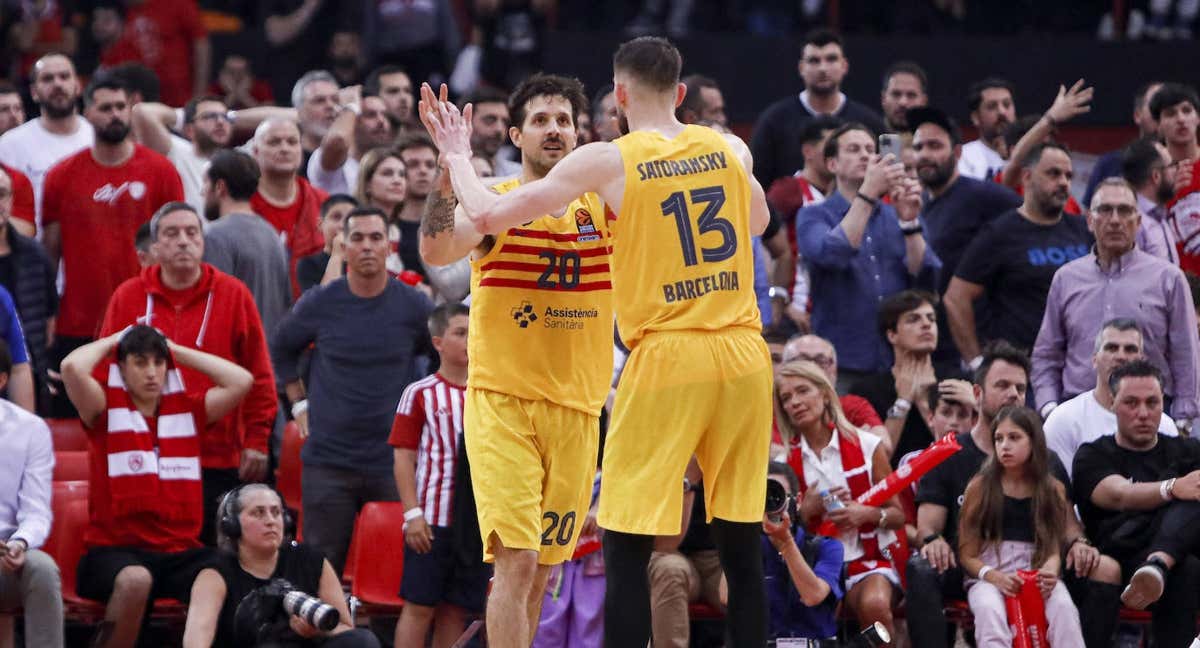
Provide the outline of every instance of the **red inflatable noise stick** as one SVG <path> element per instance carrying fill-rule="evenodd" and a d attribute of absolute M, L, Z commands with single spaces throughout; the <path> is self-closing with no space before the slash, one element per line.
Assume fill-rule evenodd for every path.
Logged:
<path fill-rule="evenodd" d="M 957 442 L 956 433 L 951 432 L 932 444 L 906 464 L 902 465 L 896 470 L 863 494 L 856 498 L 857 503 L 867 506 L 879 506 L 903 489 L 908 487 L 914 482 L 961 449 L 961 445 Z M 818 528 L 817 534 L 833 537 L 838 535 L 836 525 L 826 519 Z"/>
<path fill-rule="evenodd" d="M 415 286 L 421 282 L 422 278 L 420 274 L 414 271 L 409 270 L 405 270 L 400 272 L 397 278 L 402 282 L 410 286 Z"/>
<path fill-rule="evenodd" d="M 1005 596 L 1005 603 L 1009 625 L 1012 632 L 1012 648 L 1047 648 L 1049 644 L 1046 637 L 1048 625 L 1045 615 L 1045 604 L 1037 580 L 1037 572 L 1032 570 L 1019 570 L 1016 575 L 1023 581 L 1018 596 Z"/>

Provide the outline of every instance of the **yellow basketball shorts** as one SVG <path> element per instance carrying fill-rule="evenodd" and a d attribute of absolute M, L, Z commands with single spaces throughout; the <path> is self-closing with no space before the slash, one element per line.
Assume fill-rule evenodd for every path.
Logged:
<path fill-rule="evenodd" d="M 649 335 L 631 352 L 619 383 L 605 446 L 598 523 L 605 529 L 645 535 L 673 535 L 681 531 L 682 481 L 688 461 L 694 453 L 702 470 L 707 517 L 736 522 L 758 522 L 763 516 L 772 419 L 772 367 L 768 349 L 757 331 L 743 330 L 715 332 L 666 332 Z"/>
<path fill-rule="evenodd" d="M 590 504 L 596 466 L 599 431 L 599 417 L 546 401 L 533 401 L 487 390 L 467 388 L 464 412 L 464 433 L 486 562 L 494 561 L 493 541 L 508 549 L 538 550 L 540 564 L 553 565 L 571 559 Z"/>

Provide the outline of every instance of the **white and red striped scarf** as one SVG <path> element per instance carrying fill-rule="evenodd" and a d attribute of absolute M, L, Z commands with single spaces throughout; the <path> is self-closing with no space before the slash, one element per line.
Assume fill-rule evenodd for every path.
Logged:
<path fill-rule="evenodd" d="M 106 387 L 107 409 L 107 463 L 112 512 L 118 516 L 149 512 L 173 520 L 202 522 L 203 512 L 198 426 L 190 409 L 181 375 L 172 358 L 168 358 L 166 383 L 161 394 L 154 436 L 145 418 L 133 405 L 115 358 L 109 365 Z"/>

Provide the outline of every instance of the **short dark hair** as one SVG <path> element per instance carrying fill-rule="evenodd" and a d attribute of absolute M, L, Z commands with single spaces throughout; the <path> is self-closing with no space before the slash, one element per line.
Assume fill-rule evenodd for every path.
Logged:
<path fill-rule="evenodd" d="M 504 104 L 507 108 L 508 101 L 508 97 L 501 91 L 487 87 L 484 87 L 479 89 L 469 97 L 465 103 L 470 103 L 476 106 L 481 104 L 496 103 Z"/>
<path fill-rule="evenodd" d="M 1147 95 L 1152 88 L 1163 83 L 1163 81 L 1153 80 L 1144 83 L 1138 87 L 1134 94 L 1133 107 L 1135 111 L 1143 106 L 1146 100 Z"/>
<path fill-rule="evenodd" d="M 524 79 L 514 90 L 508 100 L 510 124 L 520 130 L 523 126 L 526 115 L 526 105 L 531 99 L 541 96 L 564 97 L 571 104 L 572 124 L 577 123 L 579 114 L 588 109 L 588 103 L 582 83 L 577 78 L 539 73 Z"/>
<path fill-rule="evenodd" d="M 168 359 L 170 355 L 166 337 L 153 327 L 142 324 L 137 324 L 129 328 L 121 337 L 117 345 L 116 353 L 118 362 L 122 361 L 130 355 L 141 355 L 157 359 Z"/>
<path fill-rule="evenodd" d="M 363 84 L 363 96 L 377 96 L 380 91 L 381 77 L 394 74 L 402 73 L 408 75 L 407 71 L 402 66 L 391 64 L 387 64 L 374 68 L 368 75 Z"/>
<path fill-rule="evenodd" d="M 706 76 L 699 74 L 692 74 L 683 78 L 681 82 L 685 84 L 687 90 L 684 98 L 676 110 L 678 118 L 683 110 L 690 110 L 698 114 L 703 110 L 702 89 L 707 88 L 719 90 L 719 86 L 716 81 Z"/>
<path fill-rule="evenodd" d="M 1056 150 L 1060 151 L 1069 157 L 1070 153 L 1064 145 L 1054 141 L 1045 141 L 1035 145 L 1023 159 L 1019 165 L 1021 169 L 1031 169 L 1039 163 L 1045 151 L 1050 150 Z"/>
<path fill-rule="evenodd" d="M 184 123 L 189 124 L 194 123 L 199 104 L 205 102 L 215 102 L 227 106 L 225 99 L 215 95 L 205 95 L 190 99 L 184 106 Z"/>
<path fill-rule="evenodd" d="M 231 198 L 240 201 L 248 201 L 256 193 L 261 175 L 260 170 L 255 160 L 249 155 L 241 151 L 233 149 L 218 150 L 213 156 L 207 170 L 207 175 L 211 183 L 215 185 L 219 181 L 224 181 Z"/>
<path fill-rule="evenodd" d="M 151 234 L 150 222 L 148 221 L 141 224 L 135 233 L 134 242 L 135 249 L 142 252 L 148 252 L 153 241 Z"/>
<path fill-rule="evenodd" d="M 117 78 L 124 87 L 127 92 L 136 92 L 140 94 L 143 101 L 156 102 L 160 101 L 160 82 L 156 73 L 148 67 L 139 63 L 129 62 L 118 65 L 107 70 L 107 73 Z"/>
<path fill-rule="evenodd" d="M 902 315 L 916 309 L 925 304 L 936 307 L 938 300 L 937 296 L 932 293 L 921 290 L 905 290 L 889 296 L 880 304 L 877 314 L 877 324 L 880 335 L 886 340 L 887 332 L 894 332 Z"/>
<path fill-rule="evenodd" d="M 454 317 L 462 315 L 469 315 L 469 307 L 459 302 L 446 302 L 433 309 L 428 319 L 428 326 L 431 336 L 436 337 L 442 337 L 445 333 L 449 325 L 450 320 Z"/>
<path fill-rule="evenodd" d="M 339 193 L 331 195 L 322 202 L 320 206 L 320 218 L 323 219 L 334 206 L 345 203 L 353 206 L 351 207 L 358 207 L 358 201 L 350 195 Z"/>
<path fill-rule="evenodd" d="M 348 239 L 352 219 L 375 216 L 379 217 L 386 227 L 388 222 L 388 218 L 386 214 L 382 209 L 371 206 L 358 206 L 347 213 L 343 223 L 343 230 Z"/>
<path fill-rule="evenodd" d="M 862 131 L 866 133 L 874 140 L 876 134 L 870 128 L 863 124 L 858 122 L 849 122 L 843 124 L 831 133 L 825 143 L 823 154 L 826 159 L 833 158 L 837 156 L 839 152 L 839 138 L 850 131 Z"/>
<path fill-rule="evenodd" d="M 985 90 L 999 88 L 1007 90 L 1012 98 L 1015 100 L 1015 86 L 1009 81 L 999 77 L 988 77 L 984 79 L 973 83 L 969 86 L 967 96 L 967 104 L 969 112 L 974 112 L 979 109 L 983 98 L 983 94 Z"/>
<path fill-rule="evenodd" d="M 943 111 L 935 107 L 927 106 L 909 108 L 906 112 L 906 120 L 909 127 L 915 132 L 921 125 L 928 124 L 935 125 L 947 133 L 951 146 L 956 146 L 962 141 L 961 132 L 955 120 Z"/>
<path fill-rule="evenodd" d="M 789 485 L 791 495 L 799 496 L 800 491 L 800 485 L 798 477 L 789 464 L 778 461 L 771 461 L 768 465 L 768 475 L 777 475 L 782 476 Z"/>
<path fill-rule="evenodd" d="M 116 75 L 112 74 L 111 70 L 107 70 L 93 76 L 84 91 L 84 100 L 85 106 L 90 106 L 94 101 L 95 92 L 99 90 L 122 91 L 128 95 L 128 89 L 122 80 Z"/>
<path fill-rule="evenodd" d="M 159 224 L 162 218 L 171 213 L 178 211 L 186 211 L 192 213 L 202 224 L 202 220 L 196 209 L 189 203 L 182 201 L 171 201 L 164 204 L 154 213 L 149 222 L 151 240 L 157 240 L 159 233 Z"/>
<path fill-rule="evenodd" d="M 981 351 L 981 363 L 974 373 L 973 380 L 975 384 L 983 386 L 990 370 L 996 361 L 1002 361 L 1021 368 L 1028 378 L 1031 371 L 1031 363 L 1028 354 L 1002 339 L 998 339 L 987 343 Z"/>
<path fill-rule="evenodd" d="M 1135 187 L 1141 187 L 1149 181 L 1154 170 L 1166 167 L 1164 162 L 1157 146 L 1157 139 L 1153 137 L 1143 137 L 1131 143 L 1121 153 L 1121 173 L 1125 180 Z"/>
<path fill-rule="evenodd" d="M 13 367 L 13 361 L 8 344 L 2 339 L 0 339 L 0 374 L 6 375 L 10 375 Z"/>
<path fill-rule="evenodd" d="M 801 129 L 799 140 L 802 145 L 820 142 L 823 141 L 826 131 L 835 131 L 844 124 L 841 119 L 830 115 L 822 115 L 808 121 Z"/>
<path fill-rule="evenodd" d="M 918 64 L 912 61 L 905 60 L 896 62 L 891 65 L 886 69 L 882 78 L 882 89 L 886 89 L 892 77 L 898 74 L 908 74 L 915 77 L 919 82 L 922 92 L 928 95 L 928 76 L 924 69 Z"/>
<path fill-rule="evenodd" d="M 964 402 L 958 399 L 944 396 L 937 382 L 933 382 L 926 388 L 924 396 L 931 412 L 935 411 L 940 403 L 944 402 L 965 407 L 972 410 L 977 406 L 974 402 Z"/>
<path fill-rule="evenodd" d="M 823 47 L 830 44 L 835 44 L 844 49 L 844 44 L 840 35 L 831 29 L 823 27 L 820 27 L 809 30 L 805 35 L 801 44 L 801 49 L 810 45 L 817 47 Z"/>
<path fill-rule="evenodd" d="M 404 152 L 411 149 L 427 148 L 433 151 L 436 157 L 439 151 L 437 147 L 427 133 L 422 130 L 405 133 L 390 151 L 398 157 Z"/>
<path fill-rule="evenodd" d="M 1111 371 L 1108 382 L 1108 386 L 1112 394 L 1116 395 L 1121 382 L 1124 378 L 1133 377 L 1153 377 L 1158 383 L 1161 391 L 1163 384 L 1163 376 L 1161 371 L 1152 363 L 1144 359 L 1137 359 L 1117 366 Z"/>
<path fill-rule="evenodd" d="M 1200 111 L 1200 100 L 1195 89 L 1189 85 L 1178 83 L 1165 83 L 1152 97 L 1149 105 L 1150 113 L 1155 120 L 1159 120 L 1163 110 L 1184 102 L 1190 103 L 1194 110 Z"/>
<path fill-rule="evenodd" d="M 614 87 L 610 82 L 601 87 L 594 95 L 591 102 L 591 115 L 595 121 L 601 110 L 601 105 L 605 97 L 614 92 Z"/>
<path fill-rule="evenodd" d="M 666 38 L 651 36 L 642 36 L 623 43 L 613 56 L 613 70 L 630 74 L 641 84 L 652 90 L 664 92 L 674 89 L 679 82 L 682 59 L 678 50 Z"/>
<path fill-rule="evenodd" d="M 7 82 L 0 82 L 0 95 L 16 94 L 20 95 L 20 91 L 16 87 L 11 84 Z"/>

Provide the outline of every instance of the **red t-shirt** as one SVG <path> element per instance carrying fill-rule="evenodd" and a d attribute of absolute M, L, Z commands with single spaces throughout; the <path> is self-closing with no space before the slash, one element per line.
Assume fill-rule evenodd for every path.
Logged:
<path fill-rule="evenodd" d="M 1193 164 L 1191 184 L 1178 192 L 1175 199 L 1168 204 L 1177 235 L 1177 248 L 1179 252 L 1180 266 L 1185 272 L 1200 274 L 1200 256 L 1183 252 L 1187 244 L 1191 243 L 1193 238 L 1200 234 L 1200 159 Z"/>
<path fill-rule="evenodd" d="M 14 168 L 0 163 L 0 167 L 10 176 L 12 187 L 12 201 L 11 216 L 32 224 L 36 223 L 34 190 L 31 182 L 26 175 Z"/>
<path fill-rule="evenodd" d="M 138 60 L 158 74 L 162 102 L 171 106 L 184 106 L 193 96 L 193 52 L 194 42 L 207 36 L 200 15 L 196 0 L 146 0 L 143 4 L 128 6 L 123 35 L 118 44 L 105 53 L 102 62 L 106 65 L 113 65 L 130 60 Z M 135 58 L 125 58 L 134 53 Z"/>
<path fill-rule="evenodd" d="M 297 188 L 296 197 L 292 203 L 284 207 L 275 206 L 266 200 L 261 193 L 256 191 L 251 198 L 251 206 L 254 212 L 262 217 L 279 232 L 289 256 L 289 272 L 293 289 L 294 297 L 298 298 L 301 293 L 295 267 L 300 259 L 323 250 L 324 243 L 319 224 L 320 205 L 329 196 L 325 192 L 311 185 L 306 179 L 296 177 Z"/>
<path fill-rule="evenodd" d="M 109 494 L 109 457 L 107 451 L 108 424 L 107 412 L 102 412 L 88 432 L 90 440 L 89 523 L 84 533 L 84 542 L 87 547 L 129 547 L 158 552 L 171 553 L 199 547 L 198 537 L 201 529 L 199 523 L 165 519 L 157 514 L 147 512 L 115 518 L 111 510 L 111 498 Z M 206 428 L 205 391 L 187 393 L 188 409 L 193 415 L 197 430 Z M 152 437 L 156 438 L 157 417 L 144 417 Z M 203 501 L 195 503 L 198 510 L 203 510 Z"/>
<path fill-rule="evenodd" d="M 140 145 L 135 145 L 134 153 L 123 165 L 112 167 L 102 166 L 94 161 L 90 147 L 64 159 L 50 169 L 45 178 L 43 196 L 43 227 L 56 223 L 60 225 L 64 281 L 57 326 L 59 335 L 77 337 L 94 337 L 103 317 L 109 297 L 122 282 L 137 275 L 140 268 L 133 244 L 137 229 L 164 203 L 184 200 L 181 181 L 173 165 L 165 157 Z"/>

